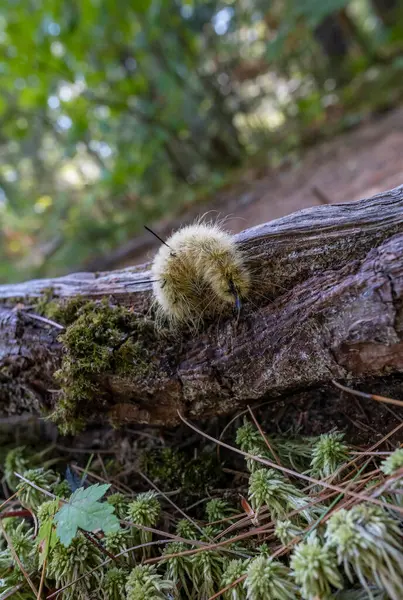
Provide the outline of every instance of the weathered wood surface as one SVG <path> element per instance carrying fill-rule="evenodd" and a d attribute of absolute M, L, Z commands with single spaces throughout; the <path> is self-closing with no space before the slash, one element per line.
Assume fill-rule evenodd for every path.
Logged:
<path fill-rule="evenodd" d="M 257 281 L 251 301 L 245 304 L 241 320 L 230 319 L 213 324 L 198 336 L 184 336 L 180 344 L 156 346 L 156 361 L 165 367 L 142 382 L 135 378 L 102 374 L 102 384 L 108 401 L 94 411 L 93 421 L 104 422 L 111 416 L 118 422 L 139 422 L 164 425 L 178 423 L 177 410 L 196 418 L 233 412 L 247 403 L 327 384 L 332 378 L 361 384 L 367 378 L 379 378 L 387 382 L 387 375 L 403 373 L 403 186 L 366 200 L 349 204 L 314 207 L 245 231 L 235 237 L 248 256 Z M 26 412 L 41 413 L 53 407 L 59 396 L 52 372 L 60 365 L 63 349 L 58 339 L 60 329 L 33 318 L 16 306 L 17 301 L 26 305 L 53 289 L 54 296 L 63 300 L 78 295 L 90 299 L 109 298 L 112 303 L 128 306 L 145 315 L 151 303 L 150 283 L 137 283 L 148 279 L 146 265 L 105 273 L 80 273 L 55 279 L 29 281 L 21 284 L 0 286 L 0 398 L 0 416 Z"/>

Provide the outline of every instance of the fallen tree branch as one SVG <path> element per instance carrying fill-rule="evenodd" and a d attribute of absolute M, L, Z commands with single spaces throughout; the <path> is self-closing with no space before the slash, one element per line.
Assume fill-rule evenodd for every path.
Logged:
<path fill-rule="evenodd" d="M 146 360 L 140 373 L 135 358 L 132 371 L 111 368 L 90 376 L 95 394 L 75 408 L 77 415 L 101 423 L 111 418 L 117 423 L 176 424 L 178 410 L 194 418 L 230 413 L 248 403 L 328 383 L 335 379 L 359 381 L 403 372 L 403 186 L 370 199 L 348 204 L 314 207 L 245 231 L 235 237 L 247 254 L 260 281 L 238 322 L 234 319 L 214 323 L 198 336 L 184 336 L 180 340 L 151 333 L 141 347 Z M 84 301 L 108 298 L 109 305 L 125 307 L 129 313 L 151 326 L 148 318 L 151 296 L 149 283 L 137 283 L 148 279 L 147 264 L 102 274 L 82 273 L 54 279 L 30 281 L 22 284 L 0 286 L 0 416 L 28 412 L 43 414 L 57 406 L 64 393 L 54 375 L 66 356 L 66 343 L 60 341 L 60 324 L 49 319 L 31 319 L 29 313 L 46 304 L 45 299 L 62 303 L 78 296 Z M 111 354 L 129 339 L 137 343 L 138 329 L 129 332 L 119 345 L 111 348 Z"/>

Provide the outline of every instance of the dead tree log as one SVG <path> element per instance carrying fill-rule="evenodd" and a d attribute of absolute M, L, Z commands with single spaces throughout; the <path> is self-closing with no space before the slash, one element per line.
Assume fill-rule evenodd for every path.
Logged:
<path fill-rule="evenodd" d="M 238 322 L 233 318 L 210 324 L 198 337 L 185 334 L 173 338 L 155 332 L 149 314 L 151 300 L 150 283 L 137 283 L 147 278 L 147 265 L 105 273 L 81 273 L 55 279 L 29 281 L 20 285 L 0 285 L 0 416 L 30 412 L 43 415 L 58 406 L 73 388 L 65 373 L 75 374 L 88 384 L 81 397 L 76 393 L 67 403 L 71 414 L 88 422 L 143 423 L 165 425 L 178 423 L 177 410 L 194 418 L 231 413 L 249 403 L 325 385 L 335 379 L 355 384 L 376 379 L 384 381 L 403 373 L 403 186 L 372 198 L 348 204 L 314 207 L 237 234 L 237 241 L 248 254 L 259 281 Z M 115 329 L 97 336 L 102 325 L 102 312 L 97 312 L 94 357 L 108 357 L 105 368 L 95 369 L 90 355 L 84 370 L 65 337 L 62 342 L 60 325 L 38 318 L 38 300 L 42 309 L 48 300 L 61 307 L 77 296 L 83 301 L 93 301 L 92 309 L 101 311 L 97 302 L 104 297 L 103 308 L 124 312 L 117 341 Z M 114 353 L 120 352 L 130 337 L 131 343 L 128 354 L 129 363 L 122 370 Z M 85 307 L 69 316 L 67 332 L 75 325 Z M 55 379 L 55 371 L 61 367 L 64 375 Z M 73 345 L 77 351 L 81 340 L 75 339 Z M 143 324 L 148 328 L 145 336 Z"/>

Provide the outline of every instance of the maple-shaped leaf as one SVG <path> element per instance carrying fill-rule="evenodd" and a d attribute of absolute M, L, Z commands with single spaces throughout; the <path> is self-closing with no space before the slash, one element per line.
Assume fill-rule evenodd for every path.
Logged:
<path fill-rule="evenodd" d="M 59 539 L 64 546 L 68 546 L 76 535 L 78 527 L 89 532 L 100 529 L 107 533 L 119 530 L 120 526 L 117 516 L 113 513 L 115 508 L 111 504 L 98 502 L 98 501 L 106 492 L 110 486 L 109 484 L 95 484 L 85 489 L 81 488 L 77 489 L 71 496 L 69 500 L 55 515 L 54 520 L 57 525 L 56 533 Z"/>

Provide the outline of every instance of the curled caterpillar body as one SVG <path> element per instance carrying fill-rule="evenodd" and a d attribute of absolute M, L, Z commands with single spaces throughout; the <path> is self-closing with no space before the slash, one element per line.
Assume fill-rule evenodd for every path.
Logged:
<path fill-rule="evenodd" d="M 216 317 L 226 313 L 231 307 L 240 310 L 241 300 L 247 296 L 250 286 L 250 276 L 242 254 L 235 244 L 233 237 L 222 229 L 218 223 L 211 224 L 198 222 L 192 225 L 184 227 L 173 234 L 159 250 L 152 265 L 153 287 L 154 296 L 160 312 L 173 324 L 186 324 L 197 328 L 203 319 Z"/>

